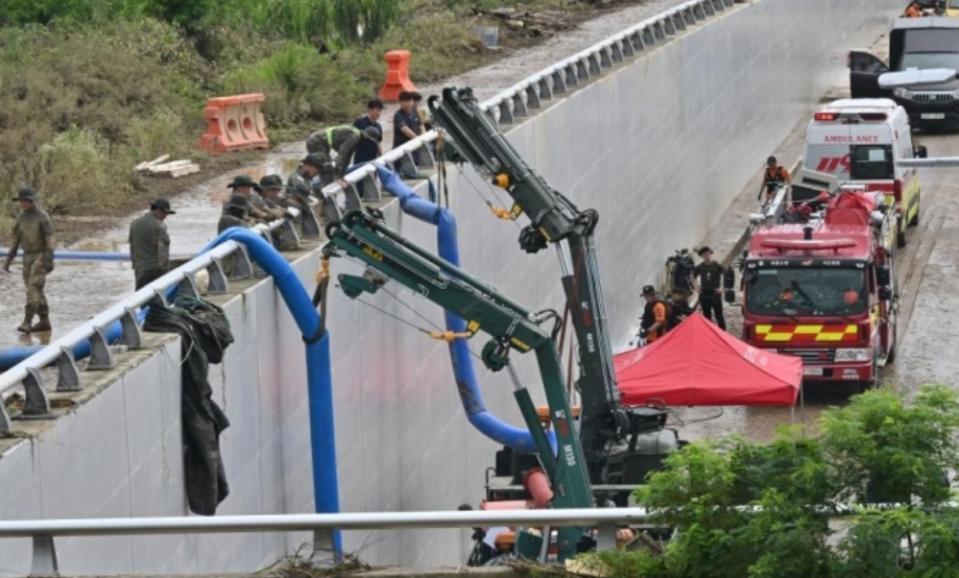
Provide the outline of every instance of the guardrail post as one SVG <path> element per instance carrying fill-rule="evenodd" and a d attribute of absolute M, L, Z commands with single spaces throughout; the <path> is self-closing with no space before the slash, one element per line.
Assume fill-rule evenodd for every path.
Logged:
<path fill-rule="evenodd" d="M 5 407 L 5 403 L 0 402 L 0 437 L 4 437 L 10 433 L 11 427 L 11 419 Z"/>
<path fill-rule="evenodd" d="M 178 285 L 176 295 L 192 298 L 200 298 L 200 292 L 196 284 L 194 274 L 190 273 L 185 273 L 184 278 Z"/>
<path fill-rule="evenodd" d="M 32 559 L 29 577 L 54 577 L 59 576 L 58 563 L 53 536 L 45 535 L 38 535 L 32 537 Z"/>
<path fill-rule="evenodd" d="M 495 113 L 492 108 L 487 108 L 484 112 L 488 119 L 492 122 L 494 126 L 498 125 L 498 121 L 497 117 Z"/>
<path fill-rule="evenodd" d="M 378 180 L 372 173 L 367 173 L 361 181 L 361 197 L 364 201 L 371 202 L 380 202 L 382 198 L 381 191 Z"/>
<path fill-rule="evenodd" d="M 552 92 L 556 94 L 562 94 L 566 92 L 566 85 L 564 79 L 564 71 L 560 70 L 555 70 L 551 73 L 552 87 Z"/>
<path fill-rule="evenodd" d="M 702 0 L 696 5 L 695 9 L 697 13 L 697 17 L 701 20 L 705 19 L 714 14 L 714 11 L 712 6 L 710 0 Z"/>
<path fill-rule="evenodd" d="M 685 22 L 688 25 L 693 25 L 697 22 L 698 18 L 695 13 L 695 7 L 691 6 L 688 6 L 682 11 Z"/>
<path fill-rule="evenodd" d="M 610 68 L 612 65 L 612 60 L 610 56 L 610 51 L 605 47 L 599 50 L 599 63 L 601 68 Z M 613 43 L 613 48 L 617 44 Z"/>
<path fill-rule="evenodd" d="M 305 238 L 320 238 L 321 228 L 319 222 L 311 206 L 307 206 L 300 214 L 300 224 L 302 233 Z"/>
<path fill-rule="evenodd" d="M 540 81 L 538 79 L 536 82 L 529 85 L 524 89 L 526 100 L 527 109 L 538 109 L 541 107 L 538 89 Z"/>
<path fill-rule="evenodd" d="M 643 30 L 637 30 L 629 35 L 628 39 L 630 47 L 634 52 L 638 52 L 643 51 L 645 47 L 643 37 Z M 624 48 L 624 53 L 626 52 Z"/>
<path fill-rule="evenodd" d="M 281 224 L 276 228 L 272 230 L 272 235 L 275 246 L 281 251 L 292 251 L 300 248 L 300 240 L 292 221 L 289 219 L 284 218 Z"/>
<path fill-rule="evenodd" d="M 657 41 L 665 40 L 666 36 L 662 20 L 656 22 L 652 25 L 653 33 Z"/>
<path fill-rule="evenodd" d="M 643 29 L 642 39 L 645 46 L 654 46 L 657 42 L 657 37 L 654 26 L 648 26 Z"/>
<path fill-rule="evenodd" d="M 600 61 L 597 57 L 596 53 L 592 53 L 587 56 L 588 75 L 592 76 L 596 76 L 601 74 L 601 68 Z"/>
<path fill-rule="evenodd" d="M 512 103 L 512 107 L 514 118 L 524 117 L 528 116 L 526 105 L 523 100 L 521 93 L 518 92 L 511 97 Z"/>
<path fill-rule="evenodd" d="M 252 277 L 253 273 L 253 267 L 245 246 L 241 244 L 237 244 L 237 249 L 232 255 L 231 277 L 238 279 L 246 279 Z"/>
<path fill-rule="evenodd" d="M 417 168 L 428 169 L 435 169 L 436 163 L 431 147 L 427 144 L 423 144 L 417 151 L 415 156 L 412 156 L 412 160 L 417 167 Z"/>
<path fill-rule="evenodd" d="M 79 371 L 71 348 L 60 346 L 61 354 L 57 357 L 58 379 L 56 389 L 57 392 L 75 392 L 81 390 Z"/>
<path fill-rule="evenodd" d="M 565 66 L 565 82 L 566 86 L 574 86 L 578 84 L 576 68 L 574 64 L 570 63 Z"/>
<path fill-rule="evenodd" d="M 589 71 L 587 65 L 587 63 L 582 60 L 584 59 L 578 59 L 575 64 L 576 76 L 578 80 L 588 80 L 589 76 Z"/>
<path fill-rule="evenodd" d="M 154 297 L 150 303 L 151 307 L 154 303 L 158 306 L 164 308 L 170 308 L 170 303 L 167 299 L 166 294 L 163 290 L 157 287 L 153 287 Z"/>
<path fill-rule="evenodd" d="M 512 112 L 510 109 L 508 100 L 504 100 L 500 101 L 498 105 L 499 117 L 499 122 L 502 124 L 511 124 L 514 120 Z"/>
<path fill-rule="evenodd" d="M 314 539 L 313 547 L 314 549 L 314 556 L 318 553 L 328 556 L 325 560 L 333 560 L 338 564 L 341 560 L 336 559 L 337 555 L 334 543 L 335 530 L 327 528 L 318 528 L 313 531 Z"/>
<path fill-rule="evenodd" d="M 677 10 L 673 15 L 669 17 L 673 30 L 673 34 L 677 34 L 678 32 L 686 29 L 686 25 L 685 20 L 681 12 Z"/>
<path fill-rule="evenodd" d="M 406 179 L 409 178 L 413 178 L 418 172 L 415 162 L 412 155 L 409 151 L 404 150 L 401 158 L 397 161 L 398 165 L 398 172 L 402 178 Z"/>
<path fill-rule="evenodd" d="M 50 406 L 48 397 L 43 385 L 42 378 L 39 372 L 36 368 L 27 368 L 28 376 L 22 381 L 25 392 L 25 398 L 23 411 L 23 415 L 28 416 L 38 416 L 50 414 Z"/>
<path fill-rule="evenodd" d="M 209 285 L 208 292 L 211 294 L 221 294 L 226 293 L 229 289 L 229 283 L 220 258 L 216 257 L 211 259 L 210 264 L 206 267 L 209 277 Z M 308 213 L 313 214 L 308 208 L 304 214 Z"/>
<path fill-rule="evenodd" d="M 724 11 L 726 7 L 726 3 L 722 0 L 712 0 L 712 3 L 715 11 L 719 12 L 720 11 Z"/>
<path fill-rule="evenodd" d="M 611 45 L 610 50 L 611 58 L 613 62 L 618 63 L 623 62 L 623 56 L 622 49 L 623 43 L 620 39 Z"/>
<path fill-rule="evenodd" d="M 128 307 L 124 307 L 124 313 L 120 319 L 122 330 L 122 340 L 129 350 L 136 350 L 142 347 L 143 336 L 142 331 L 137 321 L 136 314 L 134 310 Z"/>
<path fill-rule="evenodd" d="M 89 361 L 86 368 L 88 370 L 107 370 L 111 369 L 115 366 L 115 362 L 104 333 L 101 327 L 95 327 L 90 338 L 91 347 Z"/>
<path fill-rule="evenodd" d="M 597 551 L 612 550 L 616 548 L 616 527 L 612 525 L 599 525 L 597 532 Z"/>
<path fill-rule="evenodd" d="M 536 97 L 537 107 L 540 106 L 543 100 L 548 100 L 552 98 L 552 91 L 548 79 L 544 77 L 540 77 L 537 82 Z M 528 98 L 528 104 L 531 99 Z M 530 104 L 531 108 L 532 104 Z"/>
<path fill-rule="evenodd" d="M 665 16 L 661 21 L 663 30 L 666 36 L 672 36 L 676 34 L 676 30 L 673 16 Z"/>

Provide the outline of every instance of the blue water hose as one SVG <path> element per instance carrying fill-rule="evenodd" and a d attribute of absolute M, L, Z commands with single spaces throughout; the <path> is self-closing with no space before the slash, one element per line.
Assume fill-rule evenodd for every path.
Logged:
<path fill-rule="evenodd" d="M 524 453 L 535 453 L 537 449 L 529 431 L 509 424 L 489 412 L 486 407 L 477 380 L 468 342 L 464 339 L 456 339 L 448 344 L 454 376 L 464 409 L 471 424 L 490 439 Z M 450 211 L 420 197 L 394 172 L 378 165 L 377 170 L 383 186 L 387 191 L 399 198 L 402 211 L 420 220 L 437 225 L 437 240 L 439 256 L 458 267 L 460 262 L 455 218 Z M 448 311 L 444 311 L 446 330 L 458 333 L 466 332 L 466 321 Z M 549 431 L 550 441 L 555 450 L 555 435 Z"/>
<path fill-rule="evenodd" d="M 93 261 L 131 261 L 130 253 L 87 251 L 66 250 L 54 250 L 54 260 L 70 260 Z M 0 255 L 4 255 L 8 254 L 9 248 L 0 247 Z M 23 255 L 22 249 L 17 252 L 18 257 Z"/>
<path fill-rule="evenodd" d="M 329 332 L 318 335 L 322 325 L 320 316 L 295 272 L 286 259 L 258 234 L 248 229 L 235 227 L 226 230 L 214 239 L 204 250 L 208 250 L 224 242 L 231 240 L 245 245 L 252 261 L 273 277 L 274 282 L 303 336 L 306 347 L 306 356 L 315 508 L 318 513 L 336 513 L 340 512 L 336 458 L 334 417 Z M 335 531 L 333 537 L 336 560 L 342 559 L 342 540 L 339 531 Z"/>

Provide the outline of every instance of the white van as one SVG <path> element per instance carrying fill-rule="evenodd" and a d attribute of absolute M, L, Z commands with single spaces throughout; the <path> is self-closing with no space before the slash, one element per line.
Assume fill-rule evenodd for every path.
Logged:
<path fill-rule="evenodd" d="M 808 126 L 803 164 L 806 169 L 835 175 L 842 184 L 861 184 L 872 190 L 885 192 L 888 204 L 896 207 L 899 247 L 906 245 L 905 228 L 919 223 L 920 186 L 917 169 L 898 166 L 899 160 L 925 156 L 925 147 L 913 148 L 909 120 L 905 109 L 890 99 L 841 99 L 828 104 L 819 109 Z"/>

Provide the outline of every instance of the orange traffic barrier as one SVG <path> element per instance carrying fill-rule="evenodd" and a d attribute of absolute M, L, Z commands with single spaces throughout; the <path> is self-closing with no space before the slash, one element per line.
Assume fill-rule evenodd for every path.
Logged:
<path fill-rule="evenodd" d="M 416 87 L 409 77 L 409 66 L 411 58 L 411 53 L 407 50 L 395 50 L 386 53 L 385 58 L 387 65 L 387 69 L 386 78 L 383 86 L 380 91 L 380 98 L 387 101 L 397 101 L 401 92 L 406 91 L 415 91 Z"/>
<path fill-rule="evenodd" d="M 199 148 L 212 154 L 219 154 L 232 151 L 269 147 L 269 141 L 266 135 L 266 124 L 262 109 L 266 97 L 263 93 L 248 94 L 209 98 L 203 112 L 208 126 L 197 144 Z"/>

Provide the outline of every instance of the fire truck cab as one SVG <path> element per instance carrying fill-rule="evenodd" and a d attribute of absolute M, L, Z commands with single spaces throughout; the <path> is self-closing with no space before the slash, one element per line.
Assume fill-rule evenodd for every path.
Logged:
<path fill-rule="evenodd" d="M 855 381 L 868 388 L 876 381 L 878 368 L 893 359 L 896 343 L 897 292 L 895 267 L 896 233 L 894 212 L 885 204 L 882 192 L 841 191 L 830 199 L 821 219 L 802 224 L 774 224 L 758 227 L 751 236 L 743 270 L 744 312 L 743 339 L 752 345 L 798 356 L 803 360 L 804 378 L 809 381 Z"/>
<path fill-rule="evenodd" d="M 842 184 L 864 185 L 868 190 L 881 191 L 886 194 L 886 202 L 895 209 L 897 241 L 900 248 L 906 245 L 906 227 L 918 224 L 920 204 L 920 184 L 917 169 L 899 166 L 898 161 L 926 155 L 924 147 L 913 148 L 909 119 L 906 111 L 892 99 L 841 99 L 828 104 L 817 111 L 807 128 L 806 145 L 803 164 L 805 168 L 835 175 Z"/>

